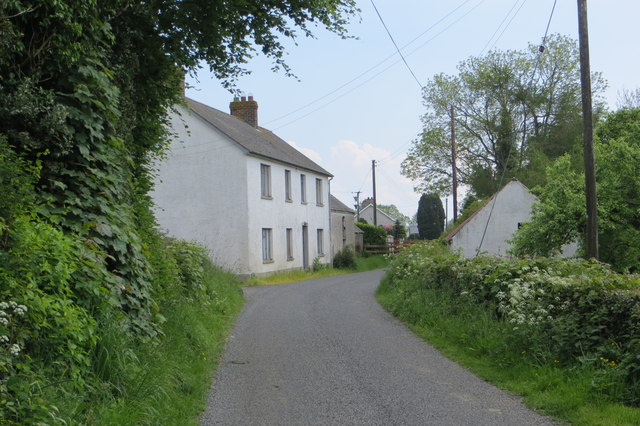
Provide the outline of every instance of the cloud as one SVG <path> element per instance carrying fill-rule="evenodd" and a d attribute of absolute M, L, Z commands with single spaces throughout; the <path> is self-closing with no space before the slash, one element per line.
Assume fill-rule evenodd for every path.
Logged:
<path fill-rule="evenodd" d="M 320 165 L 324 162 L 323 161 L 321 154 L 316 151 L 312 149 L 299 146 L 295 141 L 287 141 L 290 145 L 316 163 Z"/>
<path fill-rule="evenodd" d="M 360 201 L 372 196 L 372 160 L 377 160 L 376 175 L 376 196 L 379 204 L 395 204 L 405 215 L 412 216 L 417 209 L 419 195 L 414 192 L 412 183 L 400 174 L 400 165 L 405 156 L 404 154 L 392 156 L 392 153 L 384 149 L 367 143 L 361 144 L 352 140 L 340 140 L 334 145 L 330 147 L 330 160 L 326 166 L 335 176 L 331 184 L 331 190 L 333 194 L 347 205 L 354 205 L 353 197 L 356 191 L 361 191 Z"/>

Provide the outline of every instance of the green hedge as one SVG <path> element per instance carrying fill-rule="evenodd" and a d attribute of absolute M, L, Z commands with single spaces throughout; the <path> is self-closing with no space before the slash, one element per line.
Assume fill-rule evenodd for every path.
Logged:
<path fill-rule="evenodd" d="M 365 245 L 382 245 L 386 244 L 386 239 L 387 233 L 384 227 L 372 225 L 361 222 L 357 222 L 356 225 L 364 232 L 363 241 Z"/>
<path fill-rule="evenodd" d="M 401 286 L 407 298 L 421 289 L 437 290 L 449 296 L 454 303 L 469 303 L 483 306 L 496 313 L 497 319 L 508 322 L 513 346 L 526 353 L 536 362 L 551 362 L 566 366 L 589 363 L 602 371 L 602 377 L 594 378 L 594 386 L 611 387 L 614 382 L 626 390 L 621 397 L 625 403 L 640 404 L 640 275 L 614 273 L 606 265 L 577 260 L 542 259 L 528 260 L 510 260 L 491 258 L 464 259 L 437 244 L 416 244 L 392 259 L 386 278 L 386 285 Z M 603 387 L 598 391 L 607 392 Z"/>

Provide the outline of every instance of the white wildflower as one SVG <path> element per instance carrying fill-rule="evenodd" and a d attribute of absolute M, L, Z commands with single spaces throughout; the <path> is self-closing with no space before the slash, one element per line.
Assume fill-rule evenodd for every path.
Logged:
<path fill-rule="evenodd" d="M 0 302 L 0 310 L 3 310 L 8 308 L 9 307 L 8 303 L 7 303 L 3 301 L 4 302 Z"/>
<path fill-rule="evenodd" d="M 14 344 L 9 347 L 9 353 L 13 356 L 18 356 L 21 350 L 20 346 L 18 344 Z"/>
<path fill-rule="evenodd" d="M 8 319 L 4 317 L 0 317 L 0 325 L 7 325 L 9 321 L 8 320 Z"/>
<path fill-rule="evenodd" d="M 19 316 L 23 316 L 28 310 L 26 306 L 24 305 L 19 305 L 14 308 L 14 313 Z"/>
<path fill-rule="evenodd" d="M 5 344 L 9 342 L 9 337 L 5 335 L 0 335 L 0 343 L 5 343 Z"/>

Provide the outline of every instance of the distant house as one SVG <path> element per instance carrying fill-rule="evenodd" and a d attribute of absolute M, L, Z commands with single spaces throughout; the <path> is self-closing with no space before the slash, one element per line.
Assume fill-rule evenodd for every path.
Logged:
<path fill-rule="evenodd" d="M 330 194 L 331 224 L 331 240 L 332 249 L 331 253 L 332 257 L 339 251 L 348 246 L 356 250 L 356 234 L 362 234 L 362 232 L 355 224 L 355 211 L 347 206 L 335 197 Z"/>
<path fill-rule="evenodd" d="M 233 100 L 230 105 L 231 115 L 190 99 L 185 99 L 186 106 L 175 106 L 175 112 L 170 114 L 170 128 L 175 135 L 166 158 L 159 163 L 155 188 L 152 193 L 159 225 L 169 235 L 199 242 L 209 249 L 213 262 L 240 275 L 262 274 L 291 269 L 308 268 L 316 257 L 322 264 L 331 262 L 331 242 L 329 188 L 330 173 L 315 163 L 270 131 L 258 126 L 258 103 L 251 97 Z"/>
<path fill-rule="evenodd" d="M 509 257 L 507 250 L 512 246 L 508 242 L 522 223 L 530 221 L 532 206 L 536 198 L 522 183 L 514 179 L 487 201 L 483 207 L 478 210 L 452 231 L 444 239 L 452 250 L 460 251 L 463 256 L 469 258 L 481 254 L 500 257 Z M 563 256 L 568 257 L 575 255 L 577 246 L 573 244 L 563 248 Z"/>
<path fill-rule="evenodd" d="M 373 216 L 374 212 L 373 203 L 368 203 L 368 200 L 365 200 L 362 204 L 361 209 L 359 215 L 361 219 L 365 219 L 368 224 L 374 224 L 374 218 Z M 377 226 L 392 227 L 395 225 L 396 219 L 390 216 L 381 210 L 376 208 L 377 212 Z"/>

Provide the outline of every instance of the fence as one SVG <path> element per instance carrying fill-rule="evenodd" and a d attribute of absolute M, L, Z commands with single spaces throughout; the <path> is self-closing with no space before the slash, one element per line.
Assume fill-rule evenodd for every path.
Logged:
<path fill-rule="evenodd" d="M 413 241 L 401 241 L 397 242 L 388 243 L 384 245 L 364 245 L 364 252 L 371 254 L 392 254 L 397 253 L 401 251 L 405 248 L 416 242 Z"/>

